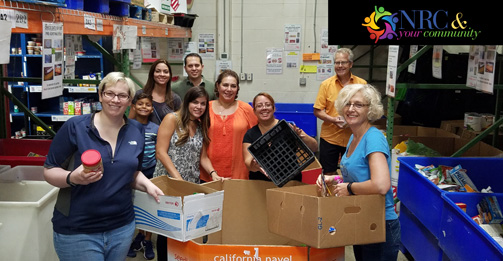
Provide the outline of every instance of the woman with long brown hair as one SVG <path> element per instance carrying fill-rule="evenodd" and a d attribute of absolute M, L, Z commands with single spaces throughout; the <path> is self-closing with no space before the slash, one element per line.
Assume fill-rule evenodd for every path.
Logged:
<path fill-rule="evenodd" d="M 133 102 L 137 99 L 138 95 L 143 92 L 152 95 L 154 111 L 150 116 L 149 120 L 159 125 L 160 125 L 163 119 L 166 115 L 179 109 L 181 105 L 181 100 L 179 96 L 171 90 L 172 71 L 170 65 L 166 59 L 159 59 L 153 63 L 149 70 L 148 79 L 143 89 L 138 90 L 135 95 Z M 129 118 L 135 118 L 135 111 L 130 109 Z"/>
<path fill-rule="evenodd" d="M 193 87 L 186 93 L 181 109 L 177 112 L 168 114 L 162 122 L 158 131 L 158 135 L 156 149 L 157 164 L 154 173 L 154 177 L 166 175 L 176 179 L 180 179 L 195 183 L 200 183 L 200 175 L 199 164 L 206 171 L 211 174 L 212 180 L 218 180 L 222 179 L 218 175 L 207 155 L 206 150 L 210 142 L 208 131 L 210 124 L 208 109 L 208 94 L 203 87 Z"/>

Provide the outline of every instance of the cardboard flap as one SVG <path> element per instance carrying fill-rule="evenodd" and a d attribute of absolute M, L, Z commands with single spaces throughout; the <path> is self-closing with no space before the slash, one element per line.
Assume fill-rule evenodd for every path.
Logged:
<path fill-rule="evenodd" d="M 181 180 L 174 179 L 167 176 L 159 176 L 150 180 L 163 191 L 165 195 L 170 196 L 182 196 L 191 195 L 195 193 L 200 193 L 209 194 L 215 192 L 216 190 L 209 187 L 202 186 L 198 184 L 193 183 Z"/>

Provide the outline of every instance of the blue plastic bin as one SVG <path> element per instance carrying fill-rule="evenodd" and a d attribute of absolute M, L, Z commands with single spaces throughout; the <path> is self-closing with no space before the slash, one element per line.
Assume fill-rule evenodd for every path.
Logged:
<path fill-rule="evenodd" d="M 142 19 L 143 14 L 143 7 L 138 6 L 134 5 L 130 5 L 130 15 L 129 15 L 131 18 Z"/>
<path fill-rule="evenodd" d="M 442 235 L 439 239 L 439 245 L 452 260 L 503 260 L 503 248 L 478 225 L 470 218 L 478 214 L 476 206 L 483 198 L 490 195 L 496 196 L 501 205 L 503 201 L 503 194 L 469 193 L 444 193 L 442 196 L 444 204 L 444 209 L 442 213 L 441 227 Z M 462 211 L 455 203 L 466 203 L 466 213 Z"/>
<path fill-rule="evenodd" d="M 66 8 L 69 9 L 80 10 L 84 10 L 84 0 L 67 0 L 66 3 Z"/>
<path fill-rule="evenodd" d="M 123 16 L 129 17 L 130 5 L 130 4 L 122 2 L 110 1 L 109 6 L 110 6 L 110 10 L 109 14 L 111 15 L 124 17 Z"/>
<path fill-rule="evenodd" d="M 85 1 L 84 2 L 84 10 L 90 12 L 105 14 L 109 14 L 110 10 L 110 4 L 109 0 L 87 0 Z"/>
<path fill-rule="evenodd" d="M 405 204 L 407 207 L 432 234 L 437 238 L 441 236 L 440 223 L 444 204 L 440 194 L 445 193 L 434 184 L 415 170 L 415 163 L 423 166 L 432 164 L 436 166 L 440 165 L 455 166 L 459 164 L 466 170 L 468 175 L 478 189 L 482 189 L 491 186 L 493 191 L 497 193 L 503 193 L 503 175 L 500 174 L 503 167 L 503 158 L 470 158 L 424 157 L 398 157 L 400 163 L 397 195 L 401 202 L 401 204 Z"/>
<path fill-rule="evenodd" d="M 399 218 L 401 227 L 401 239 L 402 245 L 406 248 L 401 252 L 409 252 L 413 256 L 415 260 L 448 260 L 439 246 L 438 241 L 408 209 L 403 203 L 400 209 L 400 214 Z"/>

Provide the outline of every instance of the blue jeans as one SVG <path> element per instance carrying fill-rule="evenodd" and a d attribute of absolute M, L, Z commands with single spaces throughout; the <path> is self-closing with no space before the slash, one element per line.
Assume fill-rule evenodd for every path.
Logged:
<path fill-rule="evenodd" d="M 401 240 L 400 235 L 400 224 L 398 219 L 393 220 L 386 220 L 386 242 L 380 243 L 371 244 L 363 245 L 354 245 L 353 248 L 355 259 L 359 261 L 362 260 L 366 261 L 371 260 L 391 261 L 396 261 L 397 259 Z"/>
<path fill-rule="evenodd" d="M 58 256 L 61 261 L 87 261 L 91 260 L 96 261 L 104 260 L 111 261 L 125 261 L 135 230 L 135 223 L 134 221 L 126 225 L 113 230 L 100 233 L 81 234 L 67 235 L 54 232 L 53 237 L 55 249 Z"/>

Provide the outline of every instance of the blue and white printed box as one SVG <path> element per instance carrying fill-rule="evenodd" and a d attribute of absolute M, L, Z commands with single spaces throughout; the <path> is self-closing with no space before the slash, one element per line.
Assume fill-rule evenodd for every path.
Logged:
<path fill-rule="evenodd" d="M 151 196 L 144 192 L 139 191 L 135 191 L 134 198 L 135 219 L 137 228 L 165 236 L 183 242 L 193 239 L 215 232 L 220 231 L 222 227 L 222 218 L 224 191 L 218 191 L 189 182 L 172 179 L 166 176 L 152 178 L 152 182 L 158 186 L 163 191 L 165 195 L 160 197 L 160 203 L 157 203 Z"/>

